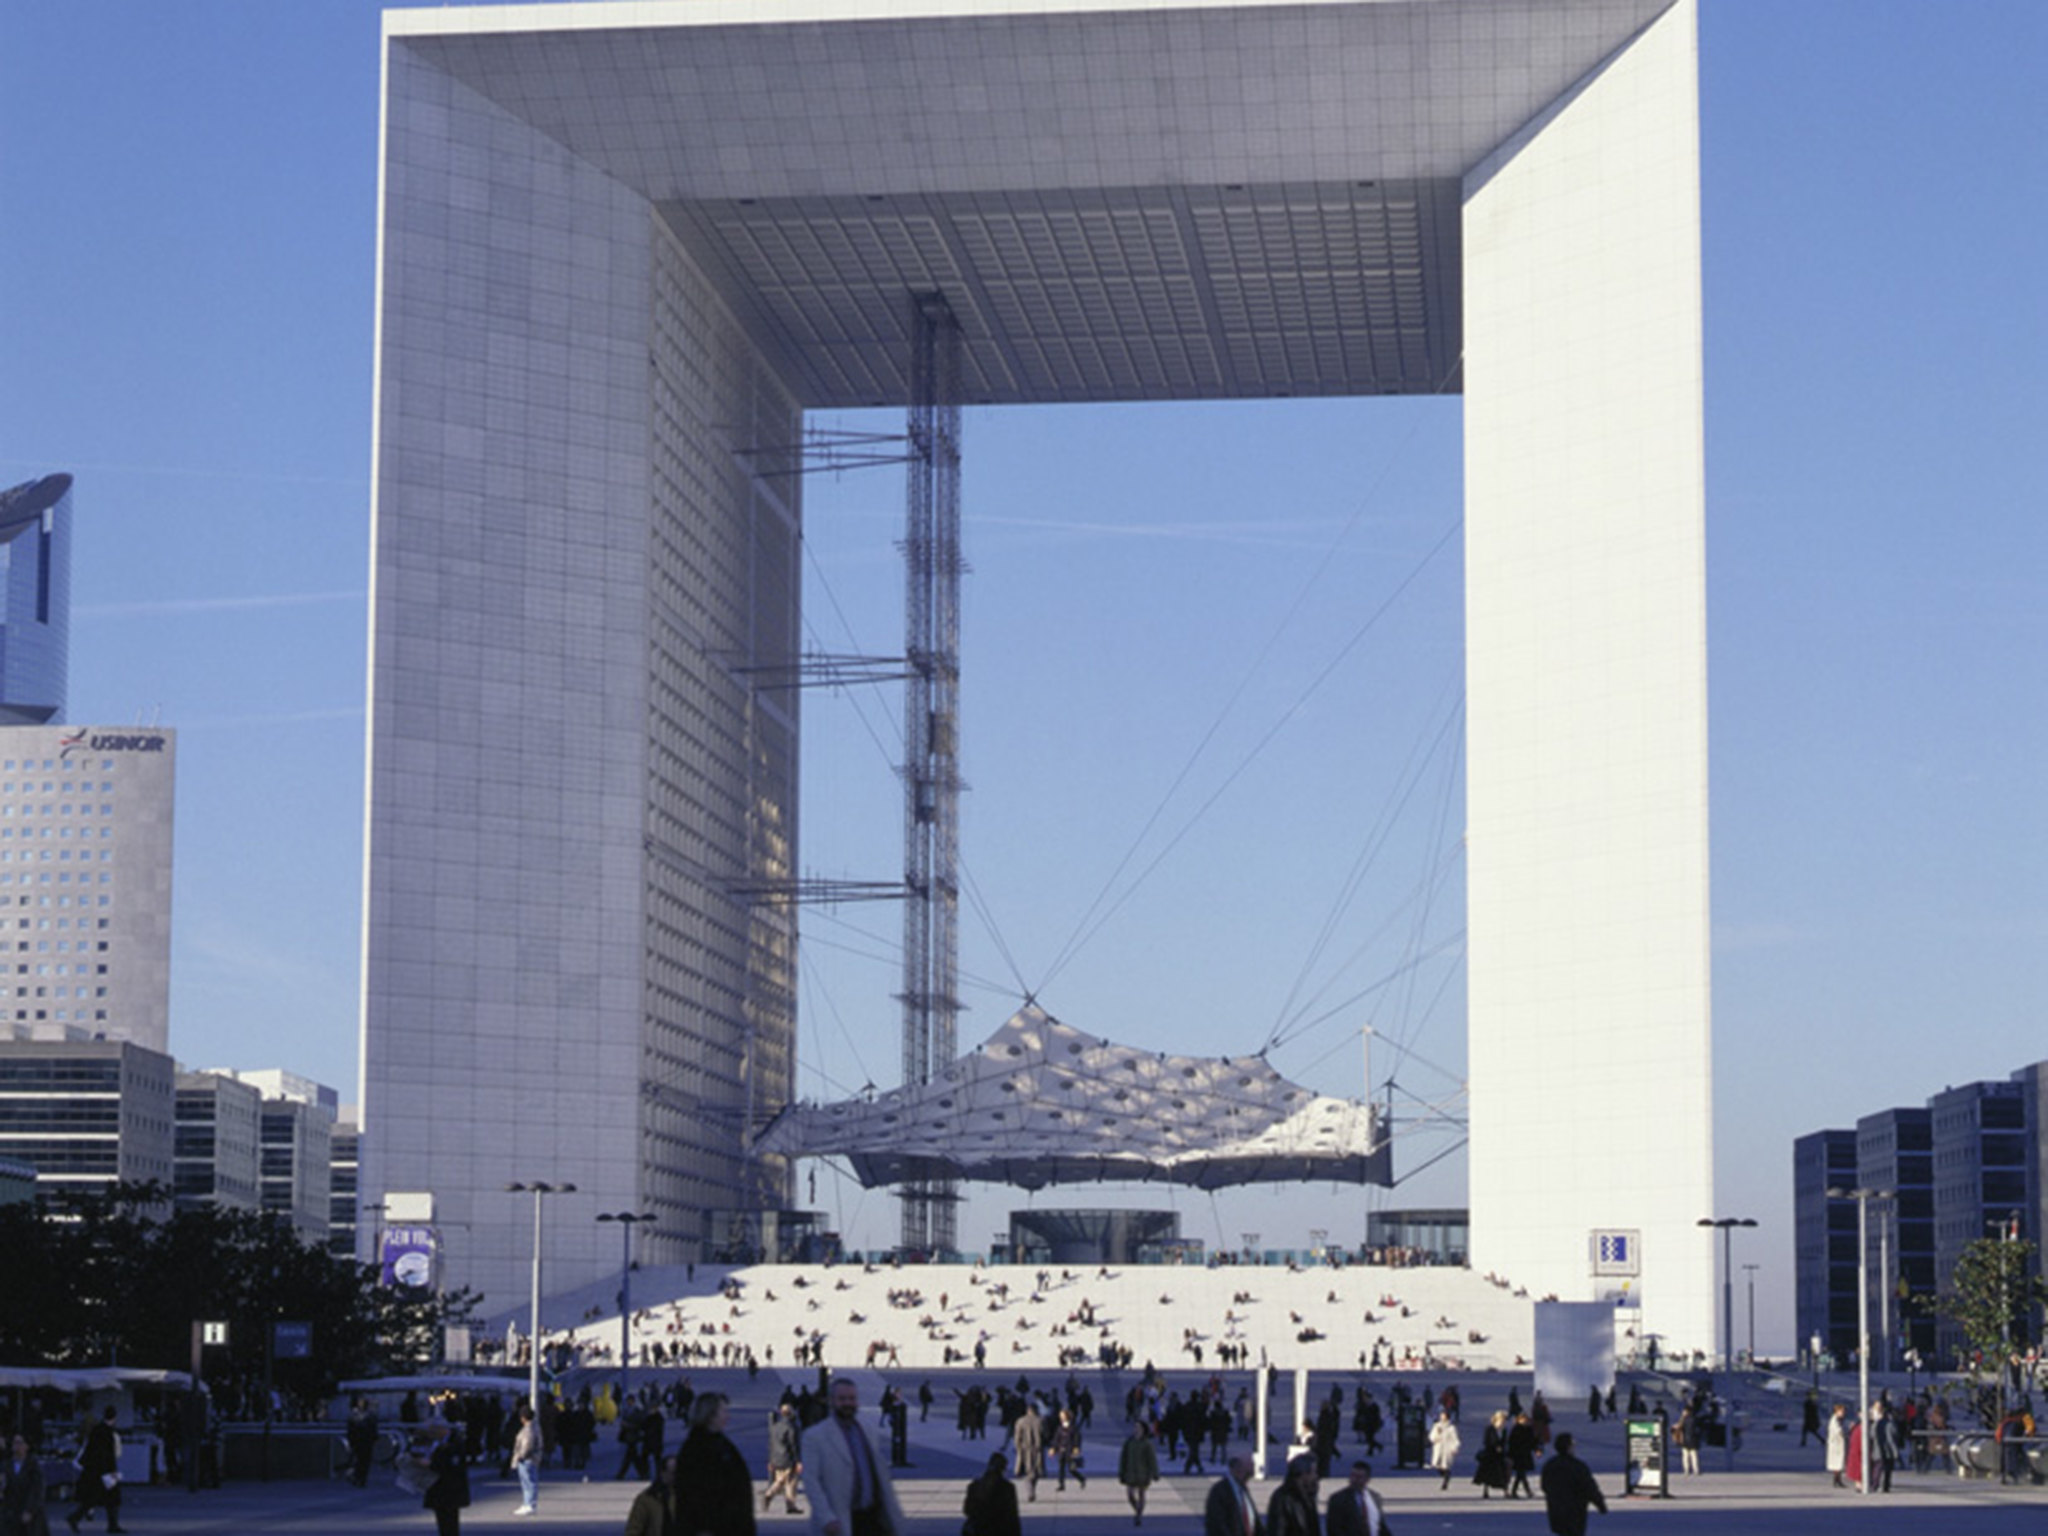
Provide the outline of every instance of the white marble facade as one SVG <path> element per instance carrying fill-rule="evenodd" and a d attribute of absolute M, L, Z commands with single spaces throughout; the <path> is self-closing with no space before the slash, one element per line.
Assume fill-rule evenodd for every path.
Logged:
<path fill-rule="evenodd" d="M 1697 133 L 1692 0 L 638 0 L 628 3 L 398 10 L 387 15 L 365 969 L 363 1192 L 433 1191 L 450 1275 L 508 1305 L 523 1295 L 531 1217 L 506 1180 L 574 1180 L 584 1193 L 551 1203 L 549 1253 L 564 1287 L 617 1266 L 598 1209 L 655 1209 L 654 1261 L 700 1254 L 709 1209 L 777 1197 L 786 1174 L 742 1157 L 739 1130 L 788 1096 L 793 1048 L 794 924 L 735 890 L 795 872 L 797 730 L 791 695 L 743 681 L 796 650 L 798 478 L 771 472 L 808 408 L 902 403 L 910 295 L 940 290 L 962 320 L 969 403 L 1444 392 L 1467 394 L 1472 1181 L 1474 1257 L 1541 1292 L 1586 1298 L 1591 1230 L 1641 1230 L 1654 1330 L 1711 1344 L 1711 1181 Z"/>

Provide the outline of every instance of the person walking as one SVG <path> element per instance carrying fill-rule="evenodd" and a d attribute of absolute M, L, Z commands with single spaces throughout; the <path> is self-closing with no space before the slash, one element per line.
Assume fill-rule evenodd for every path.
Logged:
<path fill-rule="evenodd" d="M 1508 1490 L 1510 1478 L 1507 1444 L 1509 1414 L 1498 1409 L 1490 1418 L 1483 1432 L 1481 1447 L 1475 1458 L 1474 1482 L 1482 1486 L 1482 1499 L 1489 1499 L 1493 1490 Z"/>
<path fill-rule="evenodd" d="M 23 1435 L 16 1433 L 11 1437 L 10 1454 L 4 1465 L 0 1465 L 0 1531 L 7 1536 L 49 1536 L 44 1476 L 40 1464 Z"/>
<path fill-rule="evenodd" d="M 1606 1502 L 1595 1477 L 1586 1463 L 1573 1453 L 1574 1436 L 1567 1432 L 1556 1436 L 1552 1454 L 1545 1464 L 1539 1480 L 1552 1536 L 1586 1536 L 1589 1510 L 1596 1507 L 1604 1515 L 1608 1512 Z"/>
<path fill-rule="evenodd" d="M 1507 1430 L 1506 1450 L 1512 1478 L 1508 1491 L 1509 1497 L 1535 1497 L 1529 1478 L 1534 1469 L 1537 1446 L 1537 1434 L 1530 1413 L 1525 1412 L 1516 1417 Z"/>
<path fill-rule="evenodd" d="M 1802 1413 L 1802 1428 L 1800 1446 L 1803 1450 L 1809 1438 L 1823 1439 L 1818 1395 L 1815 1390 L 1809 1389 L 1804 1398 Z"/>
<path fill-rule="evenodd" d="M 1132 1509 L 1134 1527 L 1142 1524 L 1149 1486 L 1160 1479 L 1160 1468 L 1149 1425 L 1141 1419 L 1134 1422 L 1119 1454 L 1118 1481 L 1125 1489 L 1127 1501 Z"/>
<path fill-rule="evenodd" d="M 793 1404 L 784 1400 L 771 1418 L 768 1439 L 768 1486 L 762 1497 L 762 1511 L 767 1511 L 779 1491 L 784 1498 L 786 1513 L 793 1515 L 801 1512 L 796 1502 L 796 1488 L 801 1469 L 798 1452 L 800 1434 Z"/>
<path fill-rule="evenodd" d="M 1212 1485 L 1205 1503 L 1203 1526 L 1203 1536 L 1266 1536 L 1265 1523 L 1260 1516 L 1249 1489 L 1254 1463 L 1250 1456 L 1241 1454 L 1229 1458 L 1225 1475 Z"/>
<path fill-rule="evenodd" d="M 1869 1452 L 1872 1458 L 1870 1479 L 1873 1490 L 1890 1493 L 1893 1473 L 1899 1456 L 1899 1441 L 1897 1423 L 1883 1400 L 1878 1400 L 1871 1408 Z"/>
<path fill-rule="evenodd" d="M 1825 1446 L 1824 1461 L 1826 1470 L 1831 1473 L 1833 1487 L 1845 1487 L 1844 1474 L 1847 1458 L 1847 1430 L 1845 1405 L 1837 1403 L 1827 1423 L 1824 1442 Z"/>
<path fill-rule="evenodd" d="M 353 1400 L 345 1429 L 346 1440 L 350 1453 L 350 1480 L 358 1489 L 367 1485 L 379 1430 L 378 1418 L 367 1397 L 358 1394 Z"/>
<path fill-rule="evenodd" d="M 78 1459 L 77 1500 L 66 1521 L 75 1533 L 90 1510 L 101 1507 L 106 1510 L 110 1536 L 115 1536 L 123 1530 L 119 1516 L 121 1497 L 119 1475 L 120 1441 L 115 1425 L 118 1410 L 110 1403 L 88 1433 Z"/>
<path fill-rule="evenodd" d="M 1084 1451 L 1081 1433 L 1069 1410 L 1061 1408 L 1051 1445 L 1058 1477 L 1057 1489 L 1064 1491 L 1069 1476 L 1075 1478 L 1078 1488 L 1085 1488 Z"/>
<path fill-rule="evenodd" d="M 1293 1457 L 1288 1463 L 1285 1477 L 1269 1499 L 1266 1522 L 1268 1536 L 1323 1536 L 1315 1495 L 1317 1487 L 1316 1464 L 1313 1451 Z"/>
<path fill-rule="evenodd" d="M 1450 1484 L 1455 1458 L 1461 1446 L 1459 1431 L 1447 1408 L 1441 1409 L 1429 1433 L 1431 1469 L 1441 1474 L 1443 1489 L 1447 1490 Z"/>
<path fill-rule="evenodd" d="M 1325 1536 L 1383 1536 L 1387 1529 L 1378 1496 L 1370 1489 L 1371 1469 L 1370 1464 L 1361 1460 L 1352 1462 L 1348 1483 L 1332 1495 L 1326 1506 L 1324 1524 Z"/>
<path fill-rule="evenodd" d="M 676 1479 L 676 1457 L 668 1456 L 661 1461 L 658 1476 L 636 1496 L 629 1510 L 624 1536 L 682 1536 L 683 1531 L 677 1509 Z"/>
<path fill-rule="evenodd" d="M 964 1536 L 1022 1536 L 1021 1518 L 1015 1489 L 1006 1476 L 1004 1456 L 999 1451 L 990 1456 L 982 1474 L 968 1484 L 963 1501 Z"/>
<path fill-rule="evenodd" d="M 460 1536 L 460 1511 L 471 1503 L 471 1493 L 462 1446 L 447 1424 L 439 1422 L 428 1430 L 435 1442 L 428 1459 L 428 1469 L 431 1479 L 422 1496 L 422 1505 L 435 1514 L 438 1536 Z"/>
<path fill-rule="evenodd" d="M 690 1427 L 675 1456 L 675 1481 L 678 1528 L 686 1536 L 756 1536 L 751 1475 L 742 1455 L 726 1435 L 728 1401 L 722 1393 L 706 1391 L 694 1397 L 689 1410 Z"/>
<path fill-rule="evenodd" d="M 1045 1474 L 1045 1454 L 1043 1420 L 1028 1397 L 1021 1401 L 1021 1410 L 1011 1429 L 1011 1437 L 1014 1456 L 1014 1476 L 1028 1484 L 1028 1501 L 1035 1502 L 1037 1484 Z"/>
<path fill-rule="evenodd" d="M 800 1456 L 804 1469 L 803 1483 L 813 1536 L 908 1536 L 907 1525 L 894 1487 L 859 1424 L 859 1388 L 851 1376 L 834 1377 L 828 1390 L 829 1417 L 808 1429 L 801 1439 Z"/>

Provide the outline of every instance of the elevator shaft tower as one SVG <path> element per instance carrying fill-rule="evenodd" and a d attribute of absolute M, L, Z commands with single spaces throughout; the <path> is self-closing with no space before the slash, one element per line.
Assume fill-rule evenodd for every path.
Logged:
<path fill-rule="evenodd" d="M 942 295 L 922 293 L 913 299 L 905 556 L 907 689 L 904 719 L 905 881 L 902 1000 L 904 1084 L 925 1084 L 956 1055 L 958 932 L 958 742 L 961 545 L 959 504 L 961 337 L 958 324 Z M 920 1178 L 900 1186 L 903 1249 L 938 1254 L 957 1249 L 957 1185 L 948 1178 Z"/>

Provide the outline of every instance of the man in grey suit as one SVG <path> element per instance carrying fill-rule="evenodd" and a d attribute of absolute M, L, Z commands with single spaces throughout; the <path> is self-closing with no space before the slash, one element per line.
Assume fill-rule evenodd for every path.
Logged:
<path fill-rule="evenodd" d="M 1035 1501 L 1038 1481 L 1045 1475 L 1045 1458 L 1043 1420 L 1028 1396 L 1012 1429 L 1014 1452 L 1014 1477 L 1028 1483 L 1030 1501 Z"/>
<path fill-rule="evenodd" d="M 810 1427 L 802 1437 L 801 1460 L 812 1536 L 907 1536 L 907 1526 L 892 1482 L 859 1423 L 859 1391 L 851 1377 L 834 1377 L 829 1390 L 830 1417 Z"/>

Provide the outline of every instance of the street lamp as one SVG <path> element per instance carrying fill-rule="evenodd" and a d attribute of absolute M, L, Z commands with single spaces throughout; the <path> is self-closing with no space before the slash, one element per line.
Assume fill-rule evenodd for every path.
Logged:
<path fill-rule="evenodd" d="M 655 1213 L 607 1212 L 598 1214 L 596 1221 L 603 1223 L 620 1223 L 622 1233 L 622 1268 L 620 1293 L 621 1319 L 621 1377 L 619 1400 L 621 1408 L 630 1397 L 631 1339 L 630 1305 L 631 1241 L 633 1227 L 637 1224 L 654 1221 Z"/>
<path fill-rule="evenodd" d="M 574 1183 L 553 1184 L 539 1181 L 509 1183 L 505 1188 L 509 1193 L 531 1193 L 533 1197 L 533 1235 L 531 1285 L 529 1402 L 538 1423 L 540 1411 L 539 1383 L 541 1344 L 542 1248 L 542 1200 L 545 1195 L 574 1193 L 577 1187 Z"/>
<path fill-rule="evenodd" d="M 1748 1325 L 1748 1356 L 1752 1370 L 1756 1365 L 1755 1338 L 1754 1326 L 1755 1320 L 1755 1273 L 1760 1266 L 1755 1263 L 1745 1263 L 1743 1266 L 1747 1279 Z"/>
<path fill-rule="evenodd" d="M 1858 1363 L 1859 1367 L 1859 1424 L 1862 1428 L 1862 1452 L 1859 1465 L 1859 1491 L 1868 1495 L 1870 1466 L 1873 1449 L 1868 1419 L 1869 1407 L 1869 1350 L 1870 1340 L 1868 1306 L 1868 1206 L 1871 1201 L 1890 1202 L 1894 1193 L 1887 1189 L 1830 1187 L 1826 1191 L 1827 1197 L 1855 1199 L 1858 1210 L 1858 1309 L 1859 1331 Z"/>
<path fill-rule="evenodd" d="M 1704 1228 L 1719 1228 L 1723 1237 L 1722 1269 L 1723 1273 L 1723 1369 L 1733 1372 L 1734 1356 L 1732 1338 L 1732 1272 L 1731 1267 L 1732 1231 L 1737 1228 L 1755 1228 L 1758 1224 L 1754 1218 L 1723 1217 L 1719 1218 L 1700 1218 L 1696 1224 Z"/>

